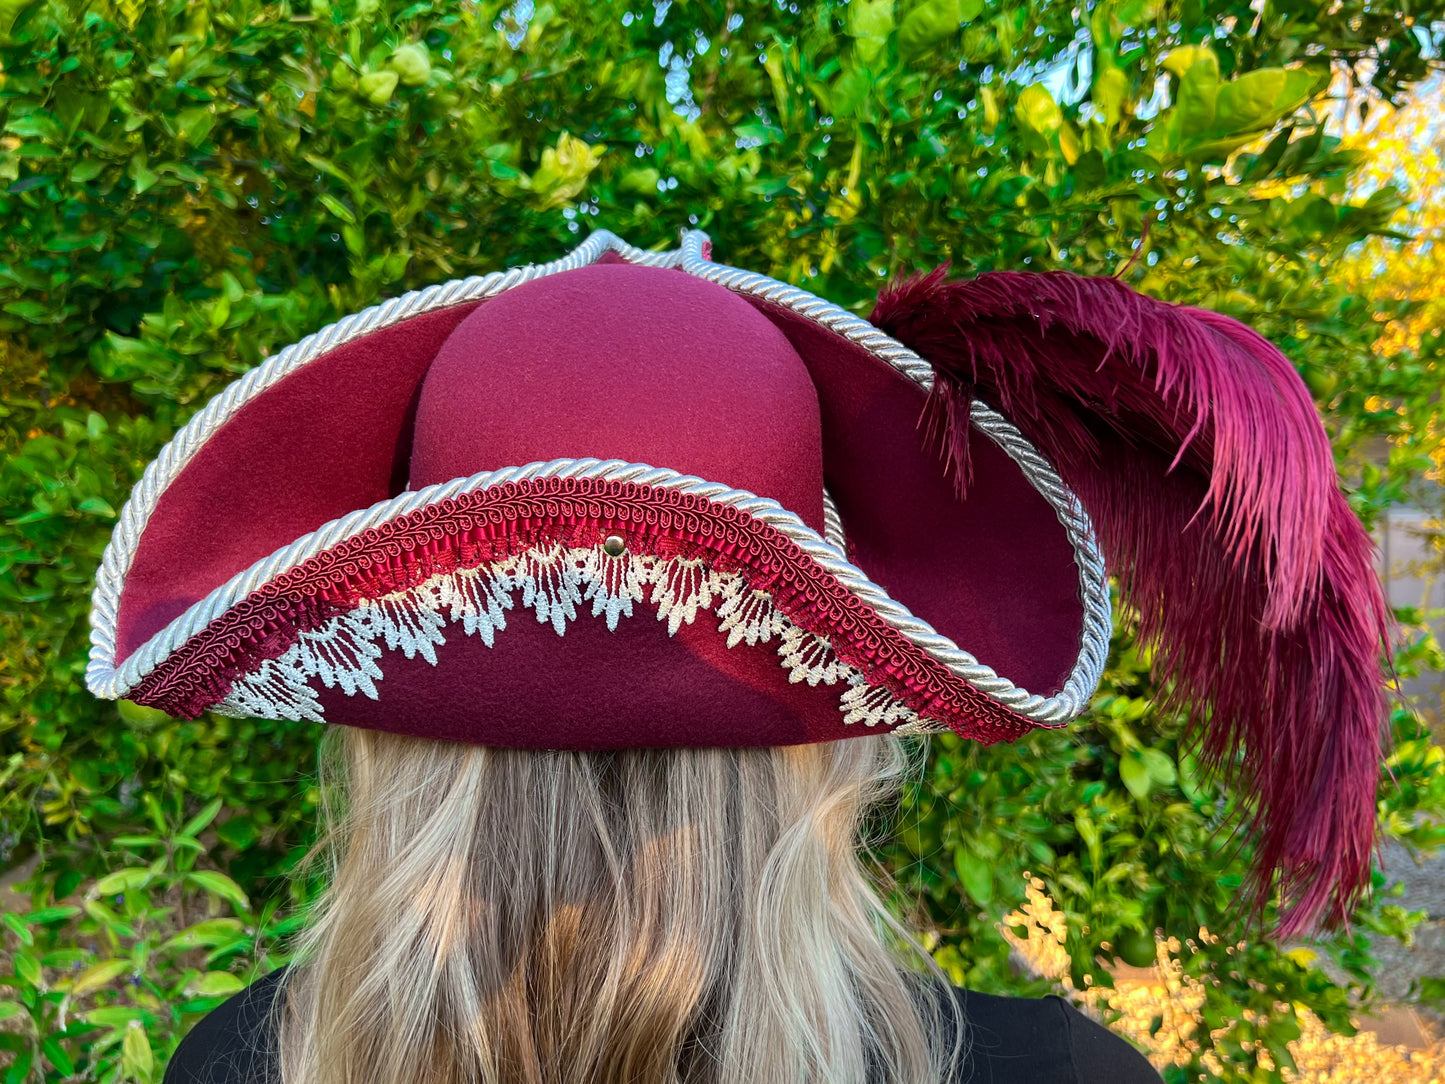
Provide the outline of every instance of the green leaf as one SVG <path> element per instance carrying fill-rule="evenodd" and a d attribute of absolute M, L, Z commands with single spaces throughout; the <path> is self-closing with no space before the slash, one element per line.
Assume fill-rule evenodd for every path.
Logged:
<path fill-rule="evenodd" d="M 1280 1041 L 1274 1034 L 1274 1028 L 1269 1028 L 1263 1042 L 1271 1055 L 1276 1066 L 1293 1071 L 1297 1068 L 1294 1057 L 1287 1044 L 1287 1041 Z"/>
<path fill-rule="evenodd" d="M 381 106 L 389 102 L 399 82 L 399 76 L 394 71 L 375 71 L 365 73 L 359 78 L 358 87 L 359 94 L 372 105 Z"/>
<path fill-rule="evenodd" d="M 304 161 L 323 173 L 333 177 L 349 187 L 353 184 L 351 176 L 342 170 L 332 160 L 310 153 L 302 155 Z"/>
<path fill-rule="evenodd" d="M 750 121 L 734 126 L 733 132 L 738 136 L 747 139 L 756 139 L 763 145 L 782 141 L 785 137 L 785 133 L 775 126 L 758 121 Z"/>
<path fill-rule="evenodd" d="M 231 313 L 231 302 L 223 293 L 209 302 L 207 325 L 211 331 L 217 331 L 224 327 Z"/>
<path fill-rule="evenodd" d="M 1220 92 L 1217 125 L 1219 131 L 1228 132 L 1255 130 L 1266 126 L 1276 114 L 1274 105 L 1285 89 L 1285 71 L 1281 67 L 1248 72 L 1233 80 Z"/>
<path fill-rule="evenodd" d="M 1264 68 L 1244 73 L 1220 88 L 1213 131 L 1223 134 L 1259 130 L 1269 127 L 1282 117 L 1293 112 L 1318 92 L 1329 77 L 1309 68 Z"/>
<path fill-rule="evenodd" d="M 1182 79 L 1189 70 L 1201 62 L 1212 65 L 1217 78 L 1219 69 L 1217 57 L 1207 45 L 1188 45 L 1173 49 L 1162 58 L 1161 65 L 1165 70 Z"/>
<path fill-rule="evenodd" d="M 1289 224 L 1291 230 L 1305 240 L 1316 240 L 1332 232 L 1338 224 L 1339 218 L 1337 209 L 1329 199 L 1321 195 L 1311 193 L 1296 202 Z"/>
<path fill-rule="evenodd" d="M 259 837 L 259 831 L 253 820 L 249 817 L 243 815 L 233 817 L 216 827 L 217 837 L 227 844 L 239 850 L 246 850 L 253 846 Z"/>
<path fill-rule="evenodd" d="M 1278 1014 L 1271 1016 L 1268 1026 L 1268 1030 L 1272 1039 L 1282 1044 L 1292 1042 L 1300 1038 L 1302 1034 L 1302 1028 L 1296 1016 L 1291 1014 Z"/>
<path fill-rule="evenodd" d="M 990 864 L 967 848 L 959 847 L 954 850 L 954 866 L 960 882 L 969 895 L 981 906 L 987 906 L 993 898 L 993 878 Z"/>
<path fill-rule="evenodd" d="M 133 968 L 133 962 L 127 959 L 115 959 L 94 964 L 80 972 L 69 986 L 69 994 L 73 997 L 78 997 L 106 986 Z"/>
<path fill-rule="evenodd" d="M 840 72 L 834 79 L 829 89 L 831 107 L 835 114 L 841 116 L 852 116 L 866 98 L 874 80 L 869 70 L 861 64 L 844 63 Z M 772 133 L 765 133 L 764 142 L 772 142 Z"/>
<path fill-rule="evenodd" d="M 240 920 L 233 918 L 220 918 L 202 921 L 184 929 L 169 939 L 160 946 L 162 951 L 186 950 L 199 947 L 211 947 L 231 940 L 244 931 L 244 925 Z"/>
<path fill-rule="evenodd" d="M 105 242 L 105 237 L 98 237 L 93 234 L 76 233 L 68 234 L 61 233 L 54 236 L 45 243 L 45 251 L 80 251 L 84 249 L 97 249 Z"/>
<path fill-rule="evenodd" d="M 23 921 L 30 925 L 43 925 L 67 919 L 81 913 L 81 908 L 74 906 L 65 905 L 38 909 L 23 916 Z"/>
<path fill-rule="evenodd" d="M 245 988 L 245 982 L 236 976 L 227 972 L 209 971 L 190 989 L 195 995 L 205 997 L 227 996 Z"/>
<path fill-rule="evenodd" d="M 55 969 L 68 971 L 92 959 L 94 955 L 92 950 L 75 946 L 63 946 L 50 949 L 41 956 L 41 962 L 43 966 Z"/>
<path fill-rule="evenodd" d="M 134 191 L 139 195 L 147 191 L 159 181 L 159 174 L 150 169 L 143 152 L 138 152 L 131 158 L 128 169 L 128 175 L 134 183 Z"/>
<path fill-rule="evenodd" d="M 0 920 L 24 945 L 29 946 L 34 944 L 34 936 L 19 916 L 12 913 L 7 912 L 0 916 Z"/>
<path fill-rule="evenodd" d="M 64 139 L 64 131 L 54 117 L 42 110 L 36 110 L 27 114 L 10 119 L 3 129 L 9 134 L 26 139 L 34 139 L 44 143 L 58 143 Z"/>
<path fill-rule="evenodd" d="M 75 1073 L 75 1062 L 71 1060 L 71 1055 L 65 1053 L 65 1049 L 56 1039 L 54 1035 L 46 1035 L 40 1042 L 40 1051 L 57 1070 L 61 1071 L 62 1077 L 72 1077 Z"/>
<path fill-rule="evenodd" d="M 1171 786 L 1175 783 L 1177 776 L 1175 763 L 1168 754 L 1160 750 L 1146 747 L 1139 752 L 1147 769 L 1150 779 L 1156 784 L 1163 786 Z"/>
<path fill-rule="evenodd" d="M 1015 104 L 1014 114 L 1021 128 L 1038 142 L 1045 144 L 1057 134 L 1063 123 L 1062 113 L 1048 88 L 1040 82 L 1023 88 Z"/>
<path fill-rule="evenodd" d="M 12 1017 L 26 1013 L 27 1011 L 23 1005 L 11 1000 L 0 1000 L 0 1022 Z"/>
<path fill-rule="evenodd" d="M 33 1051 L 25 1048 L 19 1055 L 6 1073 L 3 1084 L 22 1084 L 29 1079 L 34 1056 Z"/>
<path fill-rule="evenodd" d="M 122 1070 L 128 1076 L 148 1082 L 154 1070 L 154 1057 L 149 1041 L 141 1027 L 133 1023 L 125 1028 L 125 1035 L 122 1045 Z"/>
<path fill-rule="evenodd" d="M 133 1021 L 144 1022 L 144 1011 L 138 1008 L 130 1006 L 109 1006 L 85 1012 L 82 1017 L 86 1022 L 105 1027 L 123 1027 Z"/>
<path fill-rule="evenodd" d="M 1142 27 L 1156 20 L 1162 5 L 1162 0 L 1123 0 L 1114 11 L 1115 17 L 1125 25 L 1133 27 Z"/>
<path fill-rule="evenodd" d="M 222 873 L 215 871 L 201 870 L 186 874 L 186 880 L 230 902 L 240 911 L 249 911 L 249 901 L 243 890 L 229 877 Z"/>
<path fill-rule="evenodd" d="M 854 41 L 854 51 L 863 64 L 871 64 L 881 56 L 888 38 L 894 27 L 894 0 L 853 0 L 846 7 L 846 32 Z"/>
<path fill-rule="evenodd" d="M 121 719 L 129 726 L 137 730 L 146 731 L 170 721 L 170 715 L 156 708 L 142 705 L 126 699 L 117 700 L 117 711 Z"/>
<path fill-rule="evenodd" d="M 55 311 L 51 307 L 36 301 L 26 300 L 8 301 L 4 306 L 4 311 L 17 315 L 28 321 L 35 323 L 51 323 L 55 318 Z"/>
<path fill-rule="evenodd" d="M 1128 94 L 1128 80 L 1123 71 L 1117 67 L 1109 66 L 1096 71 L 1091 92 L 1091 101 L 1104 115 L 1106 124 L 1111 128 L 1119 123 L 1123 112 L 1123 106 Z"/>
<path fill-rule="evenodd" d="M 95 179 L 107 168 L 108 163 L 99 158 L 91 157 L 82 160 L 72 167 L 70 173 L 70 180 L 77 184 L 83 184 Z"/>
<path fill-rule="evenodd" d="M 32 954 L 23 950 L 15 953 L 13 966 L 15 974 L 32 987 L 39 989 L 45 989 L 43 972 L 39 960 Z"/>
<path fill-rule="evenodd" d="M 1121 756 L 1119 763 L 1119 774 L 1126 788 L 1137 800 L 1143 800 L 1148 796 L 1152 783 L 1149 769 L 1139 751 L 1135 750 Z"/>
<path fill-rule="evenodd" d="M 345 245 L 349 253 L 353 256 L 359 258 L 364 256 L 366 249 L 366 241 L 364 231 L 357 225 L 344 225 L 340 231 Z"/>
<path fill-rule="evenodd" d="M 928 0 L 909 11 L 898 27 L 897 38 L 901 55 L 906 58 L 918 57 L 956 36 L 962 25 L 977 18 L 983 9 L 982 0 Z"/>
<path fill-rule="evenodd" d="M 1217 100 L 1221 91 L 1218 60 L 1212 51 L 1205 49 L 1195 50 L 1195 60 L 1181 75 L 1174 108 L 1184 139 L 1210 131 L 1215 121 Z"/>
<path fill-rule="evenodd" d="M 181 111 L 176 117 L 175 124 L 185 141 L 192 146 L 198 146 L 204 141 L 216 122 L 216 116 L 209 107 L 198 107 Z"/>
<path fill-rule="evenodd" d="M 1249 159 L 1240 180 L 1247 184 L 1263 180 L 1278 166 L 1295 129 L 1291 127 L 1286 127 L 1276 134 L 1259 154 Z"/>
<path fill-rule="evenodd" d="M 426 85 L 431 72 L 429 57 L 425 44 L 409 43 L 398 48 L 388 62 L 388 67 L 397 74 L 402 85 L 413 87 Z"/>
<path fill-rule="evenodd" d="M 87 497 L 78 502 L 75 506 L 78 511 L 108 519 L 115 519 L 118 515 L 110 503 L 99 497 Z"/>
<path fill-rule="evenodd" d="M 327 193 L 320 193 L 317 198 L 321 204 L 340 220 L 348 224 L 356 224 L 356 218 L 353 212 L 333 196 Z"/>
<path fill-rule="evenodd" d="M 97 896 L 107 896 L 120 895 L 143 888 L 151 882 L 154 876 L 147 867 L 128 867 L 114 872 L 100 879 L 92 886 L 91 893 Z"/>
<path fill-rule="evenodd" d="M 189 820 L 185 824 L 177 834 L 181 836 L 194 838 L 213 820 L 223 805 L 223 798 L 217 797 L 209 802 Z"/>
<path fill-rule="evenodd" d="M 1075 811 L 1074 818 L 1075 827 L 1081 839 L 1083 839 L 1092 856 L 1097 857 L 1101 840 L 1098 829 L 1086 809 L 1079 808 Z"/>

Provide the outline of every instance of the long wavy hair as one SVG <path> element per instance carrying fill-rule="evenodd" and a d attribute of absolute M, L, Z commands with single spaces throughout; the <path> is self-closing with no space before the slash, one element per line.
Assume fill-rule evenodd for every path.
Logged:
<path fill-rule="evenodd" d="M 312 858 L 323 863 L 327 886 L 315 901 L 278 1003 L 283 1084 L 939 1084 L 964 1054 L 950 989 L 927 953 L 889 912 L 860 846 L 868 813 L 895 794 L 910 762 L 903 739 L 880 736 L 792 747 L 563 752 L 496 749 L 336 726 L 327 730 L 320 757 L 323 833 Z"/>

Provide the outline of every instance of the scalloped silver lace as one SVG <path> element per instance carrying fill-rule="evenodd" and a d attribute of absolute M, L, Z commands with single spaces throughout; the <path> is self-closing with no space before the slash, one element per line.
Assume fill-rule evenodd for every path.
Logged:
<path fill-rule="evenodd" d="M 357 608 L 302 634 L 285 652 L 242 676 L 211 710 L 224 715 L 326 721 L 317 685 L 376 700 L 385 654 L 398 651 L 437 666 L 436 647 L 446 644 L 448 631 L 459 624 L 464 635 L 477 635 L 489 648 L 505 629 L 516 591 L 521 591 L 521 606 L 561 636 L 591 601 L 591 617 L 603 617 L 611 630 L 649 596 L 670 637 L 704 610 L 715 610 L 727 646 L 771 644 L 791 683 L 841 687 L 837 705 L 845 725 L 885 726 L 911 733 L 939 728 L 885 690 L 868 686 L 864 675 L 838 658 L 829 640 L 801 628 L 775 608 L 767 592 L 750 588 L 744 574 L 716 571 L 700 558 L 607 553 L 602 544 L 570 548 L 554 542 L 483 567 L 439 573 L 416 585 L 376 599 L 362 599 Z"/>

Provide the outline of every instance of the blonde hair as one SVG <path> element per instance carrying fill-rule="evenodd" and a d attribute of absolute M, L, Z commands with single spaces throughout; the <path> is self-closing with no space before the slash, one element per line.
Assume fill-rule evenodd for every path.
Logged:
<path fill-rule="evenodd" d="M 937 1000 L 948 988 L 931 958 L 885 908 L 857 852 L 865 813 L 894 794 L 909 761 L 900 739 L 882 736 L 792 747 L 558 752 L 497 749 L 333 726 L 322 745 L 323 840 L 329 884 L 315 903 L 284 988 L 280 1043 L 284 1084 L 900 1084 L 933 1084 L 950 1078 L 962 1041 Z"/>

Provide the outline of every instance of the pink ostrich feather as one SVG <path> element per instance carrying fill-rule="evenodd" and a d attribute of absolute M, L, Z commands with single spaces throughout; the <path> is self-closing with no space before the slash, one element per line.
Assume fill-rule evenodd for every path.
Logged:
<path fill-rule="evenodd" d="M 1142 639 L 1153 648 L 1155 673 L 1202 733 L 1205 758 L 1253 800 L 1256 860 L 1248 892 L 1261 908 L 1277 878 L 1283 906 L 1277 936 L 1345 924 L 1369 881 L 1376 828 L 1375 794 L 1385 738 L 1388 613 L 1373 564 L 1374 544 L 1339 490 L 1331 447 L 1306 387 L 1288 360 L 1267 340 L 1228 316 L 1147 298 L 1112 278 L 1085 278 L 1063 272 L 989 273 L 969 281 L 948 281 L 942 268 L 889 289 L 879 299 L 871 321 L 929 361 L 936 374 L 923 419 L 941 445 L 961 496 L 966 488 L 968 407 L 975 395 L 1004 414 L 1047 456 L 1090 514 L 1106 560 L 1140 616 Z"/>

